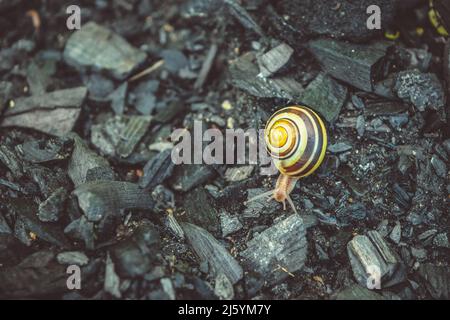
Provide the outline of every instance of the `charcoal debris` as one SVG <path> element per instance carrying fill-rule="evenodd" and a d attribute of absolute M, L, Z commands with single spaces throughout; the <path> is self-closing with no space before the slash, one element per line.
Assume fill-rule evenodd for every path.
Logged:
<path fill-rule="evenodd" d="M 450 274 L 448 268 L 444 266 L 439 266 L 428 263 L 420 265 L 418 272 L 425 282 L 426 287 L 431 296 L 435 299 L 449 299 L 450 293 Z"/>
<path fill-rule="evenodd" d="M 320 73 L 314 80 L 310 82 L 301 95 L 300 100 L 303 103 L 318 112 L 330 123 L 336 120 L 347 97 L 347 88 L 332 78 L 322 73 Z"/>
<path fill-rule="evenodd" d="M 371 290 L 356 284 L 354 284 L 338 292 L 334 297 L 335 300 L 384 300 L 383 296 L 382 296 L 373 290 Z"/>
<path fill-rule="evenodd" d="M 89 258 L 87 257 L 85 253 L 78 251 L 68 251 L 66 252 L 62 252 L 57 255 L 56 258 L 58 262 L 59 263 L 63 265 L 71 265 L 84 266 L 88 264 L 89 262 Z"/>
<path fill-rule="evenodd" d="M 108 252 L 105 264 L 105 272 L 104 291 L 110 294 L 114 297 L 117 298 L 121 298 L 120 285 L 120 279 L 116 272 L 115 271 L 115 267 L 113 262 L 110 256 L 109 252 Z"/>
<path fill-rule="evenodd" d="M 260 70 L 259 75 L 265 78 L 273 75 L 285 66 L 289 61 L 294 53 L 294 49 L 288 45 L 284 43 L 282 43 L 267 52 L 258 58 L 258 62 Z"/>
<path fill-rule="evenodd" d="M 154 206 L 154 201 L 146 191 L 142 189 L 136 184 L 118 181 L 97 181 L 85 183 L 74 189 L 73 194 L 77 197 L 79 205 L 87 219 L 92 222 L 98 222 L 108 214 L 119 215 L 121 210 L 134 208 L 139 209 L 152 209 Z"/>
<path fill-rule="evenodd" d="M 440 110 L 444 106 L 445 96 L 442 85 L 435 74 L 427 73 L 422 73 L 417 70 L 407 70 L 399 72 L 396 76 L 396 79 L 394 89 L 398 97 L 406 102 L 412 103 L 419 111 L 424 111 L 429 109 L 436 110 Z"/>
<path fill-rule="evenodd" d="M 255 53 L 249 52 L 232 62 L 229 69 L 232 83 L 235 87 L 242 89 L 252 95 L 263 98 L 271 98 L 273 97 L 289 99 L 300 98 L 301 94 L 304 90 L 301 84 L 291 77 L 283 76 L 268 78 L 259 77 L 259 69 L 256 60 L 257 59 Z"/>
<path fill-rule="evenodd" d="M 294 214 L 270 227 L 254 237 L 247 244 L 247 248 L 241 254 L 243 262 L 247 269 L 260 273 L 268 284 L 276 283 L 284 279 L 293 273 L 302 269 L 306 260 L 307 250 L 306 231 L 302 220 L 299 215 Z"/>
<path fill-rule="evenodd" d="M 65 189 L 61 187 L 54 191 L 46 200 L 39 204 L 39 208 L 37 214 L 39 219 L 44 222 L 54 222 L 58 221 L 61 217 L 64 211 L 64 204 L 67 197 L 67 193 Z"/>
<path fill-rule="evenodd" d="M 219 229 L 219 215 L 216 209 L 213 204 L 213 199 L 209 196 L 208 192 L 201 187 L 200 187 L 193 190 L 186 195 L 185 202 L 184 206 L 185 206 L 186 213 L 183 217 L 186 221 L 197 225 L 213 233 L 217 233 Z"/>
<path fill-rule="evenodd" d="M 141 188 L 145 188 L 152 189 L 163 182 L 166 179 L 171 176 L 174 168 L 174 164 L 171 159 L 171 149 L 160 152 L 146 163 L 143 169 L 143 174 L 139 180 L 139 184 Z"/>
<path fill-rule="evenodd" d="M 222 212 L 219 217 L 220 219 L 221 228 L 223 237 L 225 237 L 231 234 L 240 230 L 243 226 L 238 217 L 229 215 L 228 213 Z"/>
<path fill-rule="evenodd" d="M 235 182 L 244 180 L 250 177 L 254 169 L 254 166 L 250 165 L 246 166 L 236 167 L 227 168 L 224 175 L 226 180 L 230 182 Z"/>
<path fill-rule="evenodd" d="M 115 156 L 125 158 L 130 155 L 148 129 L 151 121 L 151 116 L 116 116 L 107 120 L 106 122 L 98 124 L 92 126 L 91 141 L 104 155 Z"/>
<path fill-rule="evenodd" d="M 191 190 L 199 185 L 204 183 L 214 177 L 215 173 L 211 167 L 204 165 L 198 165 L 195 164 L 191 165 L 181 165 L 176 167 L 173 174 L 173 179 L 172 185 L 173 189 L 185 192 Z"/>
<path fill-rule="evenodd" d="M 131 74 L 146 58 L 146 54 L 133 47 L 123 38 L 104 27 L 92 22 L 87 22 L 80 30 L 73 33 L 66 43 L 64 51 L 64 60 L 70 65 L 81 70 L 91 68 L 95 70 L 108 72 L 117 79 L 121 80 Z"/>
<path fill-rule="evenodd" d="M 182 223 L 181 225 L 191 246 L 202 261 L 207 261 L 211 269 L 210 271 L 212 275 L 224 274 L 231 282 L 233 284 L 234 284 L 243 278 L 243 269 L 239 264 L 221 244 L 208 232 L 204 229 L 190 223 Z"/>
<path fill-rule="evenodd" d="M 353 44 L 340 41 L 323 39 L 313 40 L 309 43 L 309 48 L 313 54 L 321 64 L 326 72 L 335 78 L 343 81 L 359 89 L 370 92 L 373 92 L 373 83 L 381 78 L 378 70 L 383 63 L 383 59 L 386 55 L 387 45 L 383 43 L 376 43 L 367 45 L 357 44 Z"/>
<path fill-rule="evenodd" d="M 145 220 L 134 232 L 131 237 L 114 245 L 110 252 L 112 261 L 117 269 L 116 271 L 118 275 L 131 278 L 142 276 L 150 270 L 152 266 L 158 263 L 158 259 L 156 255 L 160 246 L 160 235 L 156 227 L 149 221 Z"/>
<path fill-rule="evenodd" d="M 5 113 L 5 117 L 1 123 L 1 127 L 8 127 L 15 126 L 33 129 L 53 135 L 62 137 L 72 130 L 81 111 L 81 106 L 86 96 L 87 92 L 85 87 L 60 90 L 36 96 L 17 98 L 15 102 L 14 108 L 8 108 Z"/>
<path fill-rule="evenodd" d="M 277 2 L 277 10 L 285 17 L 284 19 L 290 26 L 296 30 L 300 30 L 309 36 L 327 36 L 336 39 L 348 39 L 355 42 L 365 41 L 379 34 L 380 30 L 374 29 L 369 29 L 367 25 L 369 14 L 368 16 L 367 8 L 372 5 L 377 5 L 383 13 L 380 22 L 382 26 L 389 25 L 394 19 L 396 4 L 397 1 L 381 0 L 372 1 L 368 0 L 364 0 L 355 2 L 349 1 L 342 1 L 335 5 L 330 5 L 330 3 L 325 1 L 311 1 L 305 0 L 295 1 L 283 0 Z"/>
<path fill-rule="evenodd" d="M 399 259 L 397 255 L 388 245 L 382 237 L 377 231 L 369 231 L 367 235 L 359 235 L 354 237 L 347 245 L 347 251 L 355 278 L 361 286 L 366 286 L 369 284 L 374 287 L 379 286 L 383 288 L 389 287 L 404 281 L 406 276 L 403 264 Z M 380 283 L 375 283 L 373 279 L 379 275 Z"/>
<path fill-rule="evenodd" d="M 107 160 L 97 154 L 89 148 L 85 141 L 83 141 L 77 134 L 73 133 L 69 136 L 74 139 L 74 148 L 68 166 L 68 174 L 76 188 L 86 182 L 92 181 L 103 180 L 109 181 L 114 179 L 115 175 Z"/>

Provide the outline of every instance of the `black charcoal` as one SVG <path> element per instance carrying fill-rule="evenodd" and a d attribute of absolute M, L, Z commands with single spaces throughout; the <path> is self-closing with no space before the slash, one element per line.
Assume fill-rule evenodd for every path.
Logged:
<path fill-rule="evenodd" d="M 240 253 L 243 258 L 243 262 L 247 269 L 257 272 L 263 276 L 267 284 L 274 284 L 284 279 L 293 273 L 302 269 L 306 260 L 307 250 L 306 232 L 303 221 L 298 214 L 294 214 L 268 228 L 261 233 L 254 236 L 247 244 L 247 249 Z"/>
<path fill-rule="evenodd" d="M 25 97 L 15 100 L 15 106 L 6 110 L 4 119 L 0 126 L 5 127 L 16 126 L 33 129 L 57 136 L 64 136 L 72 130 L 81 111 L 81 106 L 86 96 L 87 91 L 85 87 L 61 90 L 37 96 Z"/>
<path fill-rule="evenodd" d="M 187 194 L 184 201 L 184 205 L 186 213 L 183 217 L 186 221 L 197 225 L 208 230 L 213 233 L 217 233 L 219 229 L 219 218 L 216 206 L 214 206 L 213 200 L 205 189 L 201 187 L 198 187 Z"/>
<path fill-rule="evenodd" d="M 412 103 L 419 111 L 425 111 L 426 109 L 441 110 L 445 102 L 445 96 L 442 85 L 435 74 L 427 73 L 422 73 L 417 70 L 405 70 L 407 71 L 402 71 L 397 74 L 395 82 L 394 89 L 398 97 L 404 100 L 404 101 Z"/>
<path fill-rule="evenodd" d="M 321 64 L 325 71 L 332 76 L 349 84 L 359 89 L 370 92 L 373 90 L 373 83 L 383 76 L 379 74 L 388 45 L 384 43 L 375 43 L 367 45 L 357 44 L 353 44 L 334 40 L 324 39 L 318 40 L 312 40 L 309 44 L 310 50 Z"/>
<path fill-rule="evenodd" d="M 122 80 L 133 72 L 146 58 L 146 54 L 128 44 L 126 40 L 104 27 L 92 22 L 85 23 L 82 29 L 73 33 L 67 41 L 64 50 L 64 60 L 70 65 L 80 70 L 91 68 L 95 70 L 108 72 L 117 79 Z"/>
<path fill-rule="evenodd" d="M 258 58 L 258 62 L 260 70 L 260 75 L 263 77 L 269 77 L 276 73 L 288 63 L 292 56 L 294 52 L 293 48 L 286 44 L 282 43 L 267 52 Z"/>
<path fill-rule="evenodd" d="M 80 251 L 68 251 L 66 252 L 62 252 L 57 255 L 56 258 L 58 262 L 59 263 L 63 265 L 71 265 L 84 266 L 88 264 L 89 263 L 89 259 L 86 255 L 86 254 Z"/>
<path fill-rule="evenodd" d="M 183 223 L 182 227 L 190 244 L 202 261 L 207 261 L 210 267 L 210 272 L 212 276 L 216 276 L 222 273 L 234 284 L 243 278 L 243 273 L 242 267 L 239 264 L 221 244 L 207 231 L 195 225 L 188 223 Z"/>
<path fill-rule="evenodd" d="M 104 217 L 109 214 L 118 215 L 121 210 L 134 208 L 137 209 L 152 209 L 154 206 L 154 202 L 149 193 L 142 189 L 136 184 L 127 182 L 111 181 L 98 181 L 94 182 L 89 182 L 81 185 L 74 190 L 73 194 L 77 197 L 79 205 L 88 220 L 94 222 L 100 221 Z"/>
<path fill-rule="evenodd" d="M 176 190 L 185 192 L 190 190 L 201 184 L 202 184 L 211 179 L 215 176 L 215 172 L 210 166 L 204 165 L 181 165 L 176 167 L 174 171 L 173 177 L 172 187 Z"/>
<path fill-rule="evenodd" d="M 347 244 L 347 251 L 355 278 L 361 286 L 373 285 L 374 287 L 379 285 L 383 288 L 389 287 L 404 281 L 406 275 L 404 270 L 404 266 L 396 254 L 388 245 L 377 231 L 369 231 L 367 236 L 363 235 L 356 236 Z M 379 283 L 374 283 L 379 279 Z M 374 278 L 380 276 L 377 280 Z"/>
<path fill-rule="evenodd" d="M 114 180 L 115 175 L 107 160 L 95 153 L 94 151 L 90 150 L 86 143 L 79 136 L 73 133 L 69 136 L 74 140 L 74 149 L 68 165 L 68 174 L 76 187 L 86 182 L 95 180 L 105 180 L 107 181 Z M 94 173 L 102 173 L 100 175 Z M 96 179 L 92 178 L 96 176 Z"/>
<path fill-rule="evenodd" d="M 55 222 L 59 220 L 63 214 L 65 210 L 64 209 L 64 204 L 67 198 L 67 191 L 63 188 L 59 188 L 53 192 L 46 200 L 39 204 L 39 208 L 37 214 L 39 219 L 44 222 Z"/>
<path fill-rule="evenodd" d="M 318 112 L 329 122 L 334 122 L 337 118 L 346 99 L 347 95 L 347 88 L 336 81 L 332 78 L 322 73 L 320 73 L 306 88 L 300 97 L 300 101 Z"/>
<path fill-rule="evenodd" d="M 283 76 L 268 78 L 264 78 L 259 76 L 259 69 L 256 63 L 256 57 L 254 53 L 247 53 L 232 62 L 229 69 L 231 77 L 231 81 L 234 86 L 247 92 L 252 95 L 263 98 L 273 98 L 298 99 L 303 91 L 304 90 L 301 84 L 297 82 L 293 77 Z"/>
<path fill-rule="evenodd" d="M 148 130 L 151 120 L 151 116 L 115 116 L 102 123 L 98 124 L 92 126 L 91 139 L 92 143 L 105 155 L 114 156 L 125 158 L 131 154 L 143 136 Z"/>
<path fill-rule="evenodd" d="M 171 176 L 174 168 L 174 164 L 171 158 L 171 149 L 161 152 L 147 162 L 143 169 L 143 174 L 139 180 L 139 184 L 141 188 L 145 188 L 152 189 L 158 185 L 164 182 L 167 178 Z"/>

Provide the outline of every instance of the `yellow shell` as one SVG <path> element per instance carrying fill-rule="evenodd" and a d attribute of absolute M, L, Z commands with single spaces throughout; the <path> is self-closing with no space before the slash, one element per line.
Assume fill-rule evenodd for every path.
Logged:
<path fill-rule="evenodd" d="M 320 165 L 324 158 L 327 147 L 327 133 L 325 125 L 323 121 L 316 112 L 305 106 L 289 106 L 274 113 L 269 119 L 266 125 L 264 136 L 268 151 L 274 161 L 275 165 L 281 174 L 294 177 L 305 177 L 313 173 Z"/>

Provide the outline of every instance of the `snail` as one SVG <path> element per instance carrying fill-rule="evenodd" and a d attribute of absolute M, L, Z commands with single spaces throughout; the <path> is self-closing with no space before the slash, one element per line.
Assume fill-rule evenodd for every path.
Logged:
<path fill-rule="evenodd" d="M 248 200 L 246 203 L 271 195 L 268 201 L 274 199 L 279 202 L 283 203 L 283 209 L 286 210 L 286 200 L 290 205 L 296 214 L 297 211 L 289 195 L 294 188 L 297 181 L 301 178 L 311 175 L 321 164 L 324 158 L 327 147 L 327 132 L 324 122 L 315 111 L 305 106 L 296 105 L 283 108 L 274 113 L 267 122 L 264 132 L 264 137 L 268 152 L 272 158 L 276 167 L 280 173 L 274 190 L 258 195 Z"/>

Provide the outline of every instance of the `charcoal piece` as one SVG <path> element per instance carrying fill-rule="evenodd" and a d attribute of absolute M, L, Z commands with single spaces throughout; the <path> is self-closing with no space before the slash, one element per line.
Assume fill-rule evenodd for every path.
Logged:
<path fill-rule="evenodd" d="M 397 255 L 388 245 L 382 237 L 377 231 L 369 231 L 367 235 L 356 235 L 347 245 L 347 251 L 355 278 L 361 286 L 366 286 L 370 285 L 374 286 L 379 284 L 382 288 L 386 288 L 395 285 L 404 281 L 406 276 L 403 263 L 399 259 Z M 380 282 L 377 284 L 377 276 Z"/>
<path fill-rule="evenodd" d="M 135 231 L 131 237 L 125 240 L 120 242 L 112 247 L 110 253 L 119 275 L 132 278 L 143 275 L 148 272 L 155 263 L 157 259 L 156 255 L 159 250 L 160 244 L 160 236 L 158 230 L 153 224 L 146 220 L 135 230 Z"/>
<path fill-rule="evenodd" d="M 4 81 L 0 81 L 0 114 L 1 114 L 6 103 L 10 97 L 10 96 L 12 89 L 12 83 L 10 82 Z"/>
<path fill-rule="evenodd" d="M 167 214 L 164 219 L 164 225 L 177 237 L 181 239 L 185 239 L 185 235 L 183 230 L 181 226 L 176 219 L 173 214 Z"/>
<path fill-rule="evenodd" d="M 350 167 L 346 166 L 341 166 L 339 169 L 338 173 L 339 177 L 340 177 L 345 180 L 345 181 L 356 195 L 361 196 L 365 195 L 370 189 L 370 185 L 367 184 L 362 181 L 358 181 L 354 176 Z"/>
<path fill-rule="evenodd" d="M 244 180 L 250 177 L 254 169 L 254 165 L 245 165 L 247 166 L 243 166 L 227 168 L 224 175 L 225 179 L 229 182 L 236 182 Z"/>
<path fill-rule="evenodd" d="M 258 201 L 258 200 L 245 203 L 246 207 L 241 215 L 245 218 L 256 218 L 262 215 L 270 215 L 277 212 L 281 209 L 280 205 L 275 201 L 271 201 L 267 202 L 266 200 L 262 199 L 262 201 Z M 264 188 L 251 188 L 247 190 L 247 200 L 248 200 L 263 193 L 269 191 Z"/>
<path fill-rule="evenodd" d="M 13 175 L 17 177 L 21 177 L 23 175 L 24 171 L 21 159 L 20 158 L 9 146 L 5 145 L 0 145 L 0 162 L 9 169 L 9 170 Z"/>
<path fill-rule="evenodd" d="M 128 86 L 128 84 L 129 83 L 125 82 L 119 86 L 110 94 L 109 94 L 108 98 L 111 102 L 111 107 L 115 114 L 118 115 L 122 115 L 124 112 L 126 101 L 126 97 Z"/>
<path fill-rule="evenodd" d="M 401 225 L 398 221 L 392 230 L 389 236 L 389 237 L 394 243 L 399 244 L 401 239 Z"/>
<path fill-rule="evenodd" d="M 243 278 L 243 272 L 242 268 L 239 264 L 221 244 L 208 232 L 202 228 L 189 223 L 182 223 L 181 225 L 190 244 L 196 253 L 202 261 L 206 261 L 209 265 L 210 269 L 209 271 L 212 276 L 216 276 L 221 273 L 223 274 L 234 284 Z"/>
<path fill-rule="evenodd" d="M 310 37 L 322 36 L 335 39 L 347 39 L 354 42 L 366 41 L 374 36 L 379 35 L 381 30 L 367 28 L 367 23 L 370 16 L 367 11 L 368 7 L 372 5 L 377 5 L 381 11 L 380 22 L 382 27 L 389 26 L 394 19 L 396 11 L 396 4 L 404 1 L 379 0 L 341 1 L 334 3 L 326 1 L 296 0 L 298 1 L 283 0 L 275 2 L 277 11 L 283 16 L 283 21 L 288 24 L 292 29 L 301 31 Z"/>
<path fill-rule="evenodd" d="M 150 80 L 139 84 L 132 92 L 131 99 L 131 103 L 134 104 L 136 110 L 144 115 L 150 115 L 156 107 L 156 93 L 159 87 L 159 81 L 155 80 Z"/>
<path fill-rule="evenodd" d="M 336 217 L 340 225 L 350 225 L 352 222 L 364 220 L 368 214 L 367 213 L 367 209 L 363 203 L 359 202 L 344 207 L 340 207 L 336 209 Z"/>
<path fill-rule="evenodd" d="M 180 165 L 175 168 L 172 181 L 172 188 L 175 190 L 186 192 L 206 182 L 215 176 L 215 173 L 211 167 L 206 165 Z"/>
<path fill-rule="evenodd" d="M 255 271 L 264 277 L 266 284 L 271 285 L 280 282 L 291 274 L 302 269 L 306 260 L 307 252 L 307 247 L 306 232 L 303 221 L 299 215 L 294 214 L 279 222 L 253 237 L 247 244 L 247 248 L 240 254 L 243 258 L 243 262 L 247 270 Z"/>
<path fill-rule="evenodd" d="M 228 11 L 235 18 L 239 21 L 241 25 L 247 29 L 254 31 L 257 34 L 261 36 L 265 36 L 261 28 L 258 24 L 243 6 L 242 6 L 235 0 L 225 0 L 224 2 Z"/>
<path fill-rule="evenodd" d="M 39 298 L 60 294 L 68 291 L 67 284 L 67 278 L 68 276 L 64 267 L 56 264 L 50 264 L 44 267 L 31 268 L 27 267 L 13 266 L 0 269 L 0 297 L 4 299 L 6 298 L 10 299 Z"/>
<path fill-rule="evenodd" d="M 209 74 L 211 69 L 218 50 L 218 48 L 217 44 L 212 44 L 203 62 L 201 69 L 197 78 L 194 84 L 194 89 L 198 89 L 202 88 Z"/>
<path fill-rule="evenodd" d="M 218 213 L 216 208 L 214 205 L 213 200 L 209 195 L 207 191 L 202 187 L 198 187 L 192 191 L 187 194 L 184 201 L 184 206 L 186 213 L 183 217 L 185 221 L 195 224 L 213 233 L 217 233 L 219 229 Z"/>
<path fill-rule="evenodd" d="M 12 231 L 3 215 L 3 214 L 0 213 L 0 234 L 11 234 L 12 232 Z"/>
<path fill-rule="evenodd" d="M 83 78 L 83 84 L 87 87 L 88 91 L 88 98 L 93 101 L 104 102 L 108 100 L 109 96 L 114 90 L 114 82 L 106 77 L 97 73 L 95 73 L 90 75 Z"/>
<path fill-rule="evenodd" d="M 62 252 L 57 255 L 56 258 L 59 264 L 66 265 L 71 265 L 84 266 L 88 264 L 89 263 L 89 259 L 86 255 L 86 254 L 80 251 L 69 251 L 65 252 Z"/>
<path fill-rule="evenodd" d="M 363 287 L 359 285 L 355 284 L 341 290 L 333 296 L 333 299 L 338 300 L 385 300 L 384 297 L 373 290 L 368 289 L 367 287 Z"/>
<path fill-rule="evenodd" d="M 431 163 L 437 175 L 442 178 L 446 178 L 447 174 L 447 167 L 445 162 L 440 159 L 435 155 L 434 154 L 431 158 Z"/>
<path fill-rule="evenodd" d="M 294 49 L 285 43 L 281 43 L 258 58 L 258 62 L 260 70 L 260 76 L 265 77 L 263 78 L 269 77 L 276 73 L 286 65 L 289 61 L 294 53 Z"/>
<path fill-rule="evenodd" d="M 381 75 L 379 70 L 383 64 L 383 59 L 386 55 L 387 45 L 384 43 L 375 43 L 367 45 L 353 44 L 334 40 L 324 39 L 310 41 L 309 46 L 310 50 L 328 74 L 357 88 L 369 92 L 373 92 L 373 83 L 378 80 Z"/>
<path fill-rule="evenodd" d="M 77 134 L 71 133 L 70 137 L 74 140 L 74 148 L 68 166 L 68 174 L 75 186 L 76 187 L 88 181 L 94 181 L 94 179 L 88 179 L 88 173 L 92 177 L 92 172 L 101 172 L 102 176 L 96 175 L 97 180 L 108 180 L 106 181 L 114 180 L 115 175 L 107 160 L 98 155 L 87 146 L 86 142 L 81 139 Z"/>
<path fill-rule="evenodd" d="M 17 267 L 26 268 L 37 268 L 46 267 L 55 257 L 55 255 L 53 251 L 49 250 L 42 250 L 31 254 L 22 260 L 17 266 Z"/>
<path fill-rule="evenodd" d="M 168 49 L 161 51 L 160 56 L 164 61 L 164 68 L 168 70 L 170 72 L 174 74 L 176 74 L 182 69 L 187 67 L 189 63 L 188 59 L 186 57 L 181 51 L 172 49 Z"/>
<path fill-rule="evenodd" d="M 67 236 L 73 239 L 83 241 L 87 249 L 92 250 L 94 249 L 95 234 L 94 233 L 94 223 L 87 220 L 85 216 L 81 216 L 81 217 L 73 221 L 65 227 L 64 232 Z"/>
<path fill-rule="evenodd" d="M 86 96 L 87 91 L 85 87 L 79 87 L 77 88 L 60 90 L 36 96 L 18 98 L 15 102 L 15 106 L 6 110 L 4 119 L 0 126 L 5 127 L 17 126 L 34 129 L 49 134 L 59 136 L 64 136 L 72 130 L 81 111 L 81 106 Z"/>
<path fill-rule="evenodd" d="M 45 64 L 39 64 L 34 60 L 29 63 L 27 70 L 27 81 L 32 95 L 39 95 L 45 93 L 48 86 L 50 85 L 51 81 L 50 77 L 54 74 L 55 70 L 55 61 L 47 60 Z"/>
<path fill-rule="evenodd" d="M 214 291 L 215 295 L 221 299 L 222 300 L 232 300 L 234 296 L 234 292 L 233 285 L 228 278 L 223 274 L 221 273 L 216 276 L 215 281 Z"/>
<path fill-rule="evenodd" d="M 450 295 L 450 273 L 448 267 L 444 266 L 439 266 L 428 263 L 424 264 L 421 264 L 419 268 L 419 274 L 425 282 L 426 287 L 431 296 L 435 299 L 449 299 Z"/>
<path fill-rule="evenodd" d="M 91 137 L 91 141 L 104 155 L 117 156 L 124 158 L 128 157 L 133 151 L 136 146 L 146 132 L 149 127 L 151 120 L 151 116 L 116 116 L 102 123 L 98 124 L 92 126 Z"/>
<path fill-rule="evenodd" d="M 155 120 L 162 123 L 166 123 L 169 122 L 182 111 L 185 109 L 185 105 L 182 101 L 178 100 L 174 100 L 163 107 L 157 112 L 155 116 Z"/>
<path fill-rule="evenodd" d="M 129 209 L 152 209 L 154 206 L 154 202 L 147 191 L 142 189 L 136 184 L 127 182 L 111 181 L 97 181 L 83 184 L 77 187 L 72 193 L 77 197 L 79 205 L 87 219 L 92 222 L 98 222 L 107 215 L 116 215 L 120 214 L 120 210 Z"/>
<path fill-rule="evenodd" d="M 27 172 L 33 181 L 38 185 L 40 190 L 44 197 L 50 197 L 51 194 L 61 187 L 66 188 L 68 187 L 68 178 L 65 172 L 61 168 L 56 168 L 52 170 L 47 167 L 36 165 L 28 167 Z"/>
<path fill-rule="evenodd" d="M 22 235 L 28 237 L 30 231 L 31 232 L 36 235 L 37 239 L 43 240 L 64 249 L 70 247 L 70 243 L 58 225 L 53 224 L 43 223 L 36 217 L 37 207 L 34 203 L 28 200 L 20 199 L 12 199 L 9 204 L 10 209 L 18 215 L 16 222 L 16 231 L 22 232 Z"/>
<path fill-rule="evenodd" d="M 419 111 L 424 111 L 429 109 L 436 110 L 441 110 L 445 103 L 445 94 L 442 85 L 436 75 L 431 73 L 422 73 L 417 70 L 406 70 L 398 73 L 395 79 L 394 90 L 398 97 L 406 102 L 412 103 Z"/>
<path fill-rule="evenodd" d="M 337 143 L 329 145 L 328 147 L 328 151 L 332 152 L 330 153 L 335 153 L 335 154 L 344 152 L 348 151 L 352 149 L 352 145 L 347 142 L 337 142 Z"/>
<path fill-rule="evenodd" d="M 174 164 L 171 159 L 171 150 L 168 150 L 161 152 L 147 162 L 143 169 L 143 174 L 139 181 L 139 187 L 144 188 L 152 189 L 158 185 L 164 182 L 164 180 L 171 176 L 174 168 Z"/>
<path fill-rule="evenodd" d="M 306 88 L 300 97 L 300 101 L 314 110 L 318 112 L 329 122 L 334 122 L 337 118 L 347 97 L 347 88 L 328 76 L 322 73 L 320 73 Z"/>
<path fill-rule="evenodd" d="M 175 197 L 173 192 L 162 185 L 156 185 L 151 192 L 151 196 L 155 202 L 155 211 L 163 212 L 167 212 L 167 210 L 172 209 L 175 207 Z"/>
<path fill-rule="evenodd" d="M 230 65 L 229 70 L 231 78 L 231 83 L 236 87 L 245 91 L 254 96 L 264 98 L 281 98 L 293 100 L 298 100 L 304 90 L 301 84 L 297 82 L 293 77 L 283 76 L 268 78 L 258 77 L 259 69 L 256 63 L 256 58 L 255 54 L 250 52 L 245 54 L 234 61 Z"/>
<path fill-rule="evenodd" d="M 436 235 L 433 240 L 433 244 L 437 247 L 450 249 L 450 245 L 448 237 L 446 233 L 440 233 Z"/>
<path fill-rule="evenodd" d="M 113 262 L 110 256 L 109 252 L 108 252 L 105 264 L 105 273 L 104 288 L 103 286 L 104 291 L 110 294 L 114 297 L 117 298 L 121 298 L 120 285 L 120 279 L 116 272 L 115 271 L 115 267 Z"/>
<path fill-rule="evenodd" d="M 67 191 L 63 188 L 59 188 L 53 192 L 46 200 L 39 204 L 39 207 L 37 215 L 39 219 L 44 222 L 55 222 L 60 219 L 64 212 L 64 204 L 67 198 Z"/>
<path fill-rule="evenodd" d="M 73 33 L 69 38 L 66 43 L 63 55 L 66 63 L 80 70 L 88 68 L 92 68 L 97 71 L 107 71 L 114 77 L 119 80 L 123 80 L 147 58 L 145 53 L 133 47 L 123 38 L 104 27 L 92 22 L 85 23 L 82 29 Z"/>
<path fill-rule="evenodd" d="M 225 212 L 220 213 L 220 223 L 223 237 L 226 237 L 231 234 L 240 230 L 243 226 L 242 224 L 237 216 L 232 216 Z"/>
<path fill-rule="evenodd" d="M 364 135 L 365 129 L 365 119 L 363 115 L 359 115 L 356 119 L 355 128 L 358 134 L 358 136 L 362 137 Z"/>
<path fill-rule="evenodd" d="M 53 138 L 55 139 L 37 140 L 31 140 L 27 141 L 20 145 L 16 146 L 16 148 L 28 162 L 39 164 L 54 161 L 59 161 L 64 160 L 68 158 L 72 150 L 71 146 L 72 142 L 66 139 Z"/>
<path fill-rule="evenodd" d="M 364 109 L 364 114 L 367 116 L 375 116 L 388 115 L 397 114 L 405 111 L 409 108 L 406 104 L 396 101 L 384 101 L 380 102 L 375 102 L 367 103 L 365 108 Z"/>

